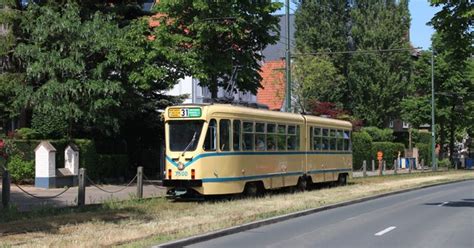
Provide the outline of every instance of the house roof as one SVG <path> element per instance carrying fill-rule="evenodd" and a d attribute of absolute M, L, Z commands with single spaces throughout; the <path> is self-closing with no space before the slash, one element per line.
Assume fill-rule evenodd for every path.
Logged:
<path fill-rule="evenodd" d="M 285 15 L 279 15 L 280 21 L 279 19 L 280 35 L 279 41 L 275 44 L 267 46 L 263 51 L 264 60 L 267 61 L 279 60 L 285 57 L 286 47 L 287 42 L 286 31 L 286 19 Z M 293 53 L 294 47 L 295 19 L 295 17 L 292 13 L 290 16 L 290 41 L 291 45 L 290 47 Z"/>
<path fill-rule="evenodd" d="M 285 65 L 285 60 L 272 60 L 264 63 L 261 68 L 262 84 L 263 88 L 259 89 L 257 93 L 257 102 L 268 106 L 270 110 L 279 110 L 282 108 L 285 95 L 285 75 L 284 71 Z"/>
<path fill-rule="evenodd" d="M 48 141 L 41 141 L 39 145 L 36 147 L 34 151 L 36 152 L 40 147 L 44 147 L 50 152 L 56 152 L 56 148 Z"/>

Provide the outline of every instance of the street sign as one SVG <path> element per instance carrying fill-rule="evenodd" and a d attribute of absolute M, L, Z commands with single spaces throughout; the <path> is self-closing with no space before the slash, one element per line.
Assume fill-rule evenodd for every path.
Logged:
<path fill-rule="evenodd" d="M 383 158 L 383 152 L 382 151 L 378 151 L 377 154 L 377 160 L 381 161 Z"/>

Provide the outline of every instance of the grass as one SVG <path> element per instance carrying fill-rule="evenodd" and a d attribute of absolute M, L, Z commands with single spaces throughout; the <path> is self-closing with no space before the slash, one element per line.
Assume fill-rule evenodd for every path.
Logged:
<path fill-rule="evenodd" d="M 60 247 L 73 245 L 80 247 L 112 246 L 139 247 L 147 246 L 254 221 L 288 213 L 388 192 L 443 182 L 467 179 L 474 179 L 474 171 L 451 171 L 449 172 L 407 174 L 403 175 L 352 179 L 349 186 L 327 188 L 292 194 L 286 193 L 268 194 L 264 198 L 199 202 L 172 202 L 162 198 L 122 201 L 111 200 L 102 205 L 80 208 L 76 208 L 36 210 L 27 214 L 15 212 L 14 210 L 4 211 L 0 215 L 0 246 L 49 247 Z"/>

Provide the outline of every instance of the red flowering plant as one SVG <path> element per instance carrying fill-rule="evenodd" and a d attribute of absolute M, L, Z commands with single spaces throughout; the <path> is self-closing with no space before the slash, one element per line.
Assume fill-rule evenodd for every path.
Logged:
<path fill-rule="evenodd" d="M 11 141 L 2 139 L 0 139 L 0 169 L 6 170 L 7 165 L 9 157 L 13 150 L 16 150 L 14 145 Z"/>

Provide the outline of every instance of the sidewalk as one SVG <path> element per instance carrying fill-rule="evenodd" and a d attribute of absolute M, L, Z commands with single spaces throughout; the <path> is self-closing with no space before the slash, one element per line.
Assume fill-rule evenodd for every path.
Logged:
<path fill-rule="evenodd" d="M 57 197 L 50 199 L 38 199 L 30 196 L 23 192 L 16 185 L 12 184 L 11 185 L 10 205 L 15 207 L 20 211 L 27 211 L 42 206 L 62 207 L 71 206 L 76 206 L 77 204 L 78 187 L 71 187 L 63 194 Z M 86 194 L 85 198 L 86 204 L 93 204 L 102 203 L 109 200 L 126 200 L 136 195 L 137 190 L 136 183 L 124 189 L 124 187 L 127 185 L 98 185 L 103 189 L 112 192 L 125 189 L 121 191 L 113 194 L 105 192 L 91 185 L 86 187 Z M 64 191 L 64 188 L 52 189 L 35 188 L 34 186 L 28 185 L 20 185 L 23 189 L 29 193 L 39 197 L 47 197 L 56 195 Z M 146 182 L 143 187 L 143 198 L 160 197 L 166 195 L 166 188 L 159 186 L 156 184 L 152 185 Z M 1 193 L 1 183 L 0 185 L 0 195 Z M 2 207 L 0 203 L 0 210 Z"/>

